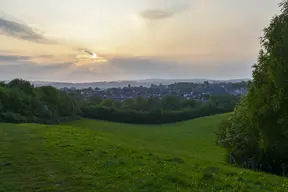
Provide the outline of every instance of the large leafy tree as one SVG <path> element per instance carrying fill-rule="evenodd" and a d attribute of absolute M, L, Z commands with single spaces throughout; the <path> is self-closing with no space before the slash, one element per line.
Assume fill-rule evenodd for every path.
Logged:
<path fill-rule="evenodd" d="M 79 112 L 79 108 L 77 104 L 73 98 L 66 94 L 61 92 L 55 88 L 48 86 L 44 87 L 36 88 L 29 82 L 22 79 L 14 79 L 8 83 L 0 82 L 0 121 L 13 122 L 43 122 L 50 123 L 57 122 L 63 119 L 74 118 Z"/>
<path fill-rule="evenodd" d="M 264 34 L 261 40 L 261 49 L 259 53 L 258 61 L 253 67 L 253 79 L 250 85 L 248 94 L 236 108 L 225 131 L 222 131 L 221 140 L 224 146 L 228 147 L 235 156 L 239 159 L 255 158 L 260 163 L 264 163 L 277 166 L 283 163 L 288 163 L 288 149 L 288 60 L 288 0 L 284 0 L 281 4 L 281 13 L 272 19 L 269 26 L 264 29 Z"/>

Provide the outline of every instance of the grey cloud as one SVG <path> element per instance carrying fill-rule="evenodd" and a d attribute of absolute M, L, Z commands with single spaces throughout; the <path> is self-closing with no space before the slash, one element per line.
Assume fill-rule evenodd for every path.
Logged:
<path fill-rule="evenodd" d="M 94 79 L 96 77 L 107 80 L 112 79 L 123 79 L 123 77 L 128 79 L 147 78 L 214 78 L 221 78 L 219 79 L 231 78 L 246 77 L 251 75 L 251 66 L 253 62 L 244 60 L 238 61 L 227 61 L 211 63 L 207 63 L 203 64 L 193 62 L 178 62 L 168 61 L 160 58 L 138 57 L 114 57 L 107 62 L 101 65 L 100 70 L 97 70 L 97 64 L 95 64 L 95 71 L 89 71 L 90 66 L 82 67 L 80 71 L 76 69 L 73 73 L 75 77 L 81 73 L 83 75 L 82 77 Z"/>
<path fill-rule="evenodd" d="M 46 58 L 50 58 L 54 56 L 52 55 L 38 55 L 37 57 Z"/>
<path fill-rule="evenodd" d="M 144 77 L 143 76 L 155 78 L 192 78 L 196 77 L 215 78 L 219 77 L 228 78 L 232 78 L 240 76 L 245 76 L 246 77 L 250 75 L 252 61 L 241 60 L 217 62 L 213 63 L 208 63 L 202 64 L 193 62 L 187 62 L 183 63 L 164 60 L 160 58 L 128 58 L 115 58 L 110 61 L 107 66 L 107 74 L 111 69 L 115 69 L 125 74 Z"/>
<path fill-rule="evenodd" d="M 62 76 L 58 73 L 65 72 L 71 65 L 72 67 L 73 63 L 60 63 L 53 65 L 47 65 L 49 64 L 41 65 L 30 62 L 27 62 L 23 61 L 25 62 L 20 62 L 14 63 L 8 62 L 5 64 L 0 64 L 0 74 L 1 80 L 9 80 L 15 78 L 22 78 L 30 80 L 54 80 L 61 77 Z M 52 75 L 54 75 L 55 74 L 59 76 L 57 77 Z"/>
<path fill-rule="evenodd" d="M 95 54 L 93 52 L 88 50 L 84 50 L 84 52 L 92 56 L 93 55 Z"/>
<path fill-rule="evenodd" d="M 0 55 L 0 62 L 13 61 L 26 61 L 31 59 L 31 57 L 27 56 L 11 55 Z"/>
<path fill-rule="evenodd" d="M 113 68 L 118 68 L 124 72 L 132 74 L 143 74 L 141 75 L 148 74 L 159 74 L 165 72 L 170 74 L 170 70 L 174 71 L 175 71 L 176 67 L 175 63 L 171 62 L 164 61 L 160 59 L 153 58 L 137 57 L 118 57 L 111 59 L 108 64 L 109 65 Z M 169 70 L 164 70 L 166 69 L 164 68 L 169 69 Z"/>
<path fill-rule="evenodd" d="M 53 70 L 51 71 L 56 70 L 56 71 L 59 70 L 66 70 L 70 67 L 74 65 L 72 62 L 62 62 L 64 63 L 59 63 L 51 65 L 46 64 L 44 65 L 40 65 L 38 64 L 36 68 L 46 70 Z"/>
<path fill-rule="evenodd" d="M 166 19 L 167 18 L 173 17 L 174 13 L 174 12 L 169 11 L 165 10 L 151 9 L 147 10 L 146 10 L 140 13 L 141 17 L 145 19 L 154 20 Z"/>
<path fill-rule="evenodd" d="M 26 25 L 12 21 L 4 19 L 5 18 L 0 18 L 0 34 L 2 34 L 10 36 L 16 38 L 34 42 L 39 43 L 51 43 L 53 42 L 47 39 L 41 34 L 37 33 L 34 29 Z"/>
<path fill-rule="evenodd" d="M 94 52 L 88 49 L 84 48 L 79 48 L 75 50 L 77 50 L 77 51 L 88 54 L 92 56 L 94 55 Z"/>
<path fill-rule="evenodd" d="M 33 62 L 33 58 L 38 58 L 40 57 L 45 58 L 49 58 L 54 56 L 52 55 L 39 55 L 34 57 L 32 56 L 28 56 L 18 55 L 14 54 L 14 55 L 10 54 L 4 55 L 5 54 L 0 54 L 0 76 L 4 74 L 9 75 L 10 72 L 11 76 L 14 72 L 18 73 L 25 72 L 33 74 L 32 73 L 44 72 L 47 70 L 51 72 L 51 71 L 65 69 L 66 69 L 74 64 L 71 62 L 66 62 L 54 64 L 50 64 L 46 63 L 41 64 Z"/>
<path fill-rule="evenodd" d="M 62 63 L 55 64 L 51 65 L 52 64 L 46 64 L 42 65 L 31 62 L 24 61 L 22 62 L 18 62 L 14 64 L 11 63 L 5 64 L 0 65 L 0 74 L 3 72 L 7 72 L 13 74 L 13 72 L 31 72 L 31 74 L 35 72 L 50 72 L 55 70 L 55 71 L 63 69 L 67 69 L 69 67 L 73 65 L 73 63 L 66 62 Z"/>
<path fill-rule="evenodd" d="M 55 56 L 47 54 L 42 54 L 44 55 L 38 55 L 35 57 L 42 58 L 53 58 Z"/>
<path fill-rule="evenodd" d="M 192 63 L 181 63 L 164 60 L 160 58 L 138 57 L 115 57 L 110 59 L 107 63 L 83 66 L 75 66 L 72 62 L 64 63 L 60 63 L 53 65 L 40 65 L 27 61 L 7 62 L 3 65 L 0 64 L 0 74 L 1 80 L 10 79 L 17 77 L 19 77 L 31 80 L 50 80 L 73 81 L 91 81 L 125 79 L 160 78 L 199 78 L 222 79 L 250 77 L 251 73 L 251 66 L 253 62 L 244 60 L 220 62 L 215 63 L 199 64 L 191 62 Z"/>
<path fill-rule="evenodd" d="M 46 54 L 32 56 L 22 55 L 17 55 L 17 54 L 12 52 L 8 52 L 0 51 L 0 64 L 3 63 L 5 64 L 5 62 L 10 62 L 25 61 L 30 63 L 34 63 L 33 62 L 32 60 L 37 58 L 52 59 L 55 57 L 54 55 Z M 69 56 L 76 56 L 73 54 L 74 55 L 70 54 L 72 55 L 66 55 Z"/>
<path fill-rule="evenodd" d="M 172 5 L 174 3 L 167 1 L 166 0 L 162 7 L 167 7 L 167 4 L 171 4 L 171 8 L 161 8 L 163 9 L 155 8 L 147 9 L 141 12 L 140 15 L 143 19 L 152 20 L 158 20 L 170 18 L 175 16 L 175 15 L 180 13 L 190 8 L 191 2 L 187 0 L 178 0 L 176 4 Z M 173 2 L 175 2 L 174 0 Z"/>

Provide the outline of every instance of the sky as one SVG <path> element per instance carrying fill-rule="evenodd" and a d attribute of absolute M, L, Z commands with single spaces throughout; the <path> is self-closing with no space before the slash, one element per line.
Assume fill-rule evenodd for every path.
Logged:
<path fill-rule="evenodd" d="M 82 82 L 162 78 L 168 79 L 191 78 L 227 79 L 242 78 L 250 78 L 252 71 L 251 67 L 256 61 L 260 47 L 259 38 L 261 37 L 263 28 L 267 26 L 272 17 L 279 12 L 279 0 L 156 0 L 48 0 L 44 1 L 34 0 L 0 0 L 0 80 L 9 80 L 15 78 L 21 78 L 29 80 Z"/>

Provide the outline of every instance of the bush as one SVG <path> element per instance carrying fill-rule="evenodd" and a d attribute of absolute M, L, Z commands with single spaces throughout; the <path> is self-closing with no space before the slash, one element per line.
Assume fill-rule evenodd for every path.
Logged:
<path fill-rule="evenodd" d="M 97 106 L 90 106 L 82 107 L 82 116 L 84 117 L 96 119 L 127 123 L 146 124 L 157 124 L 177 122 L 195 118 L 206 116 L 214 114 L 226 112 L 226 110 L 214 108 L 204 107 L 192 109 L 177 110 L 171 111 L 163 110 L 157 109 L 159 110 L 145 111 L 127 110 Z"/>
<path fill-rule="evenodd" d="M 3 112 L 5 113 L 1 113 L 1 116 L 4 121 L 5 122 L 18 123 L 22 122 L 26 122 L 27 118 L 26 120 L 26 117 L 20 115 L 22 114 L 11 112 Z"/>
<path fill-rule="evenodd" d="M 216 136 L 217 140 L 216 139 L 216 144 L 223 147 L 228 147 L 227 142 L 228 142 L 227 133 L 227 129 L 231 126 L 231 122 L 227 119 L 227 120 L 222 121 L 218 127 L 216 132 Z"/>

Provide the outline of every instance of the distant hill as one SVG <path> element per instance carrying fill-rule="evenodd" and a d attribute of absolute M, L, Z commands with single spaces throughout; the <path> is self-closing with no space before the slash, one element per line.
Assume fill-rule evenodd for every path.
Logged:
<path fill-rule="evenodd" d="M 32 81 L 31 83 L 35 85 L 37 87 L 42 86 L 46 86 L 48 85 L 53 86 L 57 88 L 62 88 L 67 87 L 69 88 L 74 87 L 78 89 L 92 87 L 90 88 L 95 88 L 97 87 L 101 89 L 104 89 L 116 87 L 125 87 L 129 85 L 133 86 L 137 86 L 150 87 L 151 83 L 152 84 L 160 85 L 158 84 L 167 85 L 172 84 L 178 82 L 188 82 L 199 83 L 203 83 L 207 80 L 209 83 L 224 82 L 230 82 L 234 83 L 243 81 L 247 81 L 250 79 L 241 79 L 221 80 L 200 79 L 144 79 L 146 80 L 141 80 L 121 81 L 112 81 L 92 82 L 79 83 L 63 82 L 56 82 L 36 81 Z"/>
<path fill-rule="evenodd" d="M 187 82 L 200 83 L 204 83 L 206 81 L 210 82 L 208 83 L 223 82 L 232 82 L 232 83 L 244 81 L 249 81 L 249 79 L 242 78 L 244 79 L 236 79 L 224 80 L 220 80 L 202 79 L 153 79 L 139 80 L 136 82 L 143 83 L 160 84 L 160 83 L 164 85 L 172 84 L 176 82 Z"/>

